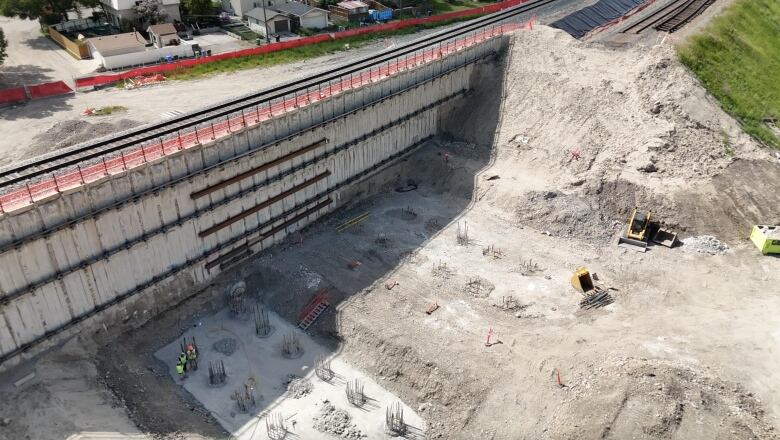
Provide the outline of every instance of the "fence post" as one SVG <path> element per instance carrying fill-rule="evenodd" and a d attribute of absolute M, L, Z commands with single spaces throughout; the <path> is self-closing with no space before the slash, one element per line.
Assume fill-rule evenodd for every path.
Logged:
<path fill-rule="evenodd" d="M 105 157 L 102 158 L 102 162 L 104 166 L 105 177 L 109 175 L 107 165 L 105 158 Z"/>
<path fill-rule="evenodd" d="M 199 127 L 195 126 L 195 131 L 194 129 L 196 145 L 200 145 L 200 143 L 198 133 L 198 128 Z"/>
<path fill-rule="evenodd" d="M 127 171 L 127 166 L 124 155 L 124 151 L 123 153 L 122 151 L 120 156 L 122 160 L 123 168 L 124 171 Z"/>
<path fill-rule="evenodd" d="M 181 137 L 180 130 L 177 130 L 178 146 L 178 150 L 182 150 L 183 148 Z M 164 148 L 163 150 L 163 155 L 165 155 Z"/>
<path fill-rule="evenodd" d="M 29 185 L 29 183 L 26 183 L 26 188 L 28 192 L 28 195 L 30 199 L 30 203 L 34 203 L 34 202 L 31 191 Z"/>
<path fill-rule="evenodd" d="M 149 162 L 148 161 L 145 154 L 145 147 L 143 144 L 141 147 L 142 156 L 144 164 L 145 163 Z M 162 144 L 162 141 L 161 142 Z"/>
<path fill-rule="evenodd" d="M 212 135 L 211 140 L 215 140 L 215 138 L 214 125 L 212 121 L 211 123 L 211 129 Z"/>
<path fill-rule="evenodd" d="M 52 173 L 52 177 L 55 185 L 55 189 L 57 193 L 60 193 L 60 190 L 58 185 L 57 178 L 56 174 Z"/>
<path fill-rule="evenodd" d="M 79 173 L 80 179 L 80 183 L 83 185 L 85 183 L 82 172 L 81 173 L 80 163 L 77 167 Z"/>
<path fill-rule="evenodd" d="M 256 124 L 259 123 L 259 105 L 256 105 L 256 117 L 255 122 Z"/>
<path fill-rule="evenodd" d="M 244 110 L 243 109 L 241 110 L 242 120 L 243 126 L 245 127 L 247 126 L 246 121 Z"/>

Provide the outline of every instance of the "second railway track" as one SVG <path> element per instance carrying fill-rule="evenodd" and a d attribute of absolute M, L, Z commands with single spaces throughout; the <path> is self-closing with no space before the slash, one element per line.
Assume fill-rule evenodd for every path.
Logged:
<path fill-rule="evenodd" d="M 111 137 L 75 146 L 60 152 L 52 153 L 0 169 L 0 191 L 7 190 L 38 177 L 47 175 L 124 150 L 177 133 L 184 128 L 195 127 L 219 118 L 227 117 L 243 110 L 280 99 L 295 93 L 308 91 L 312 87 L 383 64 L 391 60 L 447 41 L 491 25 L 497 24 L 521 14 L 552 4 L 561 0 L 537 0 L 518 5 L 465 23 L 434 34 L 423 40 L 417 40 L 380 53 L 368 59 L 350 63 L 297 80 L 290 81 L 255 93 L 243 96 L 187 113 L 172 119 L 135 128 Z"/>
<path fill-rule="evenodd" d="M 710 6 L 716 0 L 676 0 L 657 10 L 621 31 L 623 33 L 628 33 L 639 34 L 651 28 L 659 31 L 672 33 L 678 30 L 688 23 Z"/>

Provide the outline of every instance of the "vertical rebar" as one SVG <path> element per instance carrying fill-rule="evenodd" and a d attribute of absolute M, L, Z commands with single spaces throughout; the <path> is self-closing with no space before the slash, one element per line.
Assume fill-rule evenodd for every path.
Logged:
<path fill-rule="evenodd" d="M 330 359 L 323 355 L 319 355 L 315 360 L 315 374 L 322 380 L 327 382 L 331 380 L 335 375 L 331 367 L 331 363 Z"/>
<path fill-rule="evenodd" d="M 390 405 L 386 410 L 386 424 L 388 431 L 394 435 L 403 435 L 406 431 L 406 425 L 404 420 L 403 407 L 400 401 Z"/>
<path fill-rule="evenodd" d="M 359 379 L 355 379 L 355 380 L 346 384 L 346 393 L 348 401 L 353 405 L 357 407 L 360 407 L 364 405 L 366 401 L 366 397 L 364 391 L 364 386 Z"/>

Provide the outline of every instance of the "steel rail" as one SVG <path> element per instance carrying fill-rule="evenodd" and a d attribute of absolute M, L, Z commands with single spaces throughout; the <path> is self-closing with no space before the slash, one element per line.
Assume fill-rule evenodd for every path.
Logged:
<path fill-rule="evenodd" d="M 384 63 L 396 58 L 436 45 L 457 37 L 561 0 L 536 0 L 485 16 L 437 33 L 380 53 L 366 60 L 362 60 L 343 65 L 300 79 L 291 81 L 254 93 L 220 103 L 161 122 L 132 129 L 115 136 L 79 146 L 4 168 L 0 168 L 0 189 L 66 168 L 149 141 L 157 140 L 166 135 L 174 134 L 185 128 L 196 126 L 262 104 L 302 91 L 308 91 L 313 86 L 320 85 Z"/>

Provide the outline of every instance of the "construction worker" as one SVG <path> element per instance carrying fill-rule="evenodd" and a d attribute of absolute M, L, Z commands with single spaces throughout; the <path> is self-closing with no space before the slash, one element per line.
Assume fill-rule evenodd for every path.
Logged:
<path fill-rule="evenodd" d="M 179 356 L 179 363 L 181 363 L 182 364 L 184 368 L 184 372 L 186 373 L 188 369 L 187 366 L 187 357 L 185 353 L 183 352 L 181 352 Z"/>
<path fill-rule="evenodd" d="M 185 366 L 186 365 L 182 364 L 181 360 L 178 360 L 176 366 L 176 371 L 178 375 L 180 380 L 184 379 L 185 370 Z"/>
<path fill-rule="evenodd" d="M 196 371 L 198 367 L 197 358 L 197 348 L 192 344 L 188 344 L 186 348 L 187 354 L 187 361 L 191 370 Z"/>

